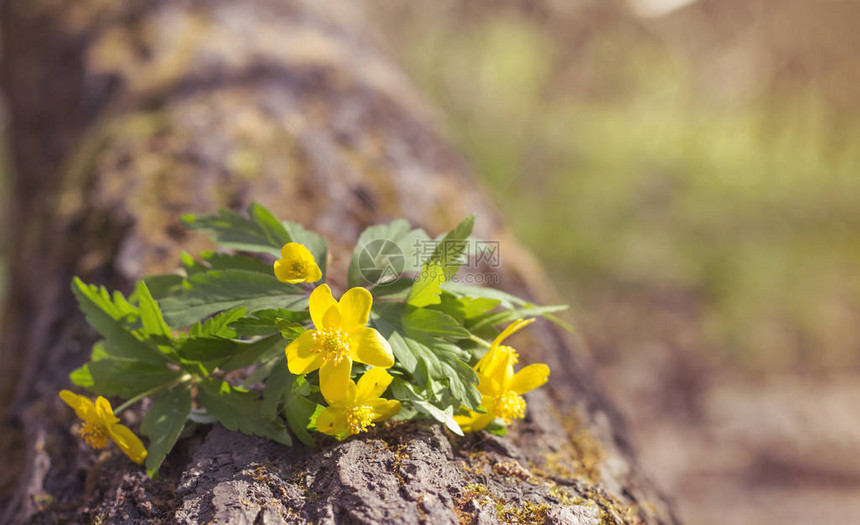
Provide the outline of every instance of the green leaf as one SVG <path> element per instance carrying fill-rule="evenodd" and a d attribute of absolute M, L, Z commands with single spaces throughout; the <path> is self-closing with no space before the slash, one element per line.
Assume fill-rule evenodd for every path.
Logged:
<path fill-rule="evenodd" d="M 411 305 L 417 307 L 423 307 L 440 303 L 441 285 L 445 280 L 445 273 L 444 268 L 440 262 L 431 260 L 425 264 L 411 288 L 407 297 L 406 302 Z"/>
<path fill-rule="evenodd" d="M 450 279 L 458 270 L 460 266 L 460 259 L 466 248 L 466 244 L 474 226 L 475 216 L 471 215 L 465 219 L 453 230 L 449 232 L 439 241 L 433 253 L 424 265 L 407 298 L 407 303 L 417 307 L 421 307 L 440 303 L 441 284 Z"/>
<path fill-rule="evenodd" d="M 392 394 L 396 399 L 410 403 L 421 412 L 442 423 L 456 435 L 463 436 L 464 434 L 458 423 L 453 419 L 453 410 L 450 406 L 443 410 L 430 403 L 414 390 L 414 386 L 400 378 L 394 378 L 391 385 Z"/>
<path fill-rule="evenodd" d="M 531 304 L 526 301 L 508 293 L 492 288 L 469 285 L 450 281 L 443 284 L 443 289 L 455 295 L 462 297 L 484 298 L 489 299 L 498 300 L 503 308 L 508 309 Z"/>
<path fill-rule="evenodd" d="M 162 463 L 173 447 L 180 436 L 185 425 L 191 410 L 191 383 L 185 383 L 168 391 L 153 402 L 143 419 L 141 426 L 141 433 L 150 437 L 150 443 L 147 451 L 146 466 L 147 473 L 151 478 L 156 475 Z"/>
<path fill-rule="evenodd" d="M 172 339 L 172 332 L 169 326 L 165 322 L 159 307 L 151 294 L 144 281 L 139 281 L 136 287 L 135 294 L 139 302 L 140 315 L 145 334 L 163 336 Z"/>
<path fill-rule="evenodd" d="M 233 370 L 250 366 L 254 364 L 267 361 L 275 357 L 279 354 L 284 354 L 287 343 L 279 333 L 256 340 L 252 342 L 238 341 L 234 341 L 235 350 L 229 359 L 219 366 L 222 370 Z"/>
<path fill-rule="evenodd" d="M 310 315 L 308 311 L 293 311 L 281 308 L 277 309 L 256 310 L 251 316 L 236 320 L 232 325 L 238 335 L 243 336 L 269 335 L 279 332 L 278 326 L 280 322 L 284 322 L 299 323 L 303 324 L 310 320 Z"/>
<path fill-rule="evenodd" d="M 185 224 L 195 230 L 208 232 L 215 242 L 224 248 L 247 252 L 264 253 L 279 257 L 281 246 L 293 240 L 282 225 L 268 210 L 255 202 L 249 208 L 249 217 L 225 208 L 219 209 L 218 215 L 208 215 L 196 216 L 190 213 L 182 218 Z"/>
<path fill-rule="evenodd" d="M 127 303 L 120 293 L 115 293 L 112 301 L 104 288 L 88 285 L 76 277 L 72 284 L 72 290 L 88 323 L 96 329 L 105 339 L 104 351 L 117 358 L 132 359 L 156 365 L 164 364 L 168 358 L 156 348 L 143 341 L 131 332 L 128 322 L 129 318 L 135 318 L 139 315 L 136 309 Z"/>
<path fill-rule="evenodd" d="M 464 360 L 469 359 L 469 353 L 452 344 L 440 342 L 420 342 L 414 339 L 402 336 L 395 332 L 388 339 L 398 365 L 418 379 L 423 371 L 420 365 L 422 361 L 427 373 L 432 379 L 448 385 L 451 393 L 459 403 L 474 409 L 481 403 L 481 396 L 476 387 L 478 380 L 476 373 Z"/>
<path fill-rule="evenodd" d="M 179 352 L 183 359 L 189 362 L 199 362 L 208 372 L 218 368 L 224 370 L 233 370 L 246 367 L 272 359 L 280 353 L 284 353 L 286 343 L 279 333 L 251 341 L 247 341 L 217 337 L 204 337 L 190 338 L 184 341 L 180 347 Z"/>
<path fill-rule="evenodd" d="M 279 282 L 274 276 L 241 270 L 211 270 L 204 273 L 199 273 L 189 277 L 181 294 L 165 298 L 161 302 L 161 307 L 167 322 L 171 327 L 178 328 L 187 326 L 217 312 L 244 307 L 250 312 L 257 310 L 281 307 L 289 309 L 303 309 L 307 307 L 307 293 L 300 287 Z"/>
<path fill-rule="evenodd" d="M 350 287 L 376 285 L 389 267 L 396 274 L 412 273 L 421 267 L 419 258 L 421 243 L 429 240 L 428 234 L 420 229 L 411 229 L 407 221 L 399 219 L 387 224 L 377 225 L 366 228 L 359 237 L 352 255 L 348 271 L 348 279 Z M 374 287 L 384 290 L 392 285 L 387 283 Z"/>
<path fill-rule="evenodd" d="M 473 332 L 479 332 L 486 328 L 514 321 L 518 319 L 542 316 L 552 313 L 568 309 L 568 305 L 552 305 L 548 306 L 530 306 L 523 308 L 488 313 L 473 319 L 467 323 L 468 329 Z"/>
<path fill-rule="evenodd" d="M 240 307 L 217 314 L 202 324 L 198 322 L 191 327 L 187 335 L 189 338 L 198 337 L 213 337 L 232 338 L 237 336 L 237 332 L 232 324 L 245 317 L 246 307 Z"/>
<path fill-rule="evenodd" d="M 233 431 L 239 431 L 245 434 L 268 438 L 285 445 L 290 445 L 292 441 L 285 427 L 278 419 L 265 417 L 261 412 L 261 403 L 256 393 L 233 387 L 227 383 L 218 379 L 208 378 L 201 381 L 198 385 L 198 395 L 202 406 L 226 428 Z"/>
<path fill-rule="evenodd" d="M 92 383 L 84 387 L 97 394 L 108 397 L 117 396 L 128 399 L 161 386 L 167 386 L 179 380 L 185 372 L 180 370 L 173 370 L 164 366 L 158 366 L 143 362 L 123 359 L 107 358 L 85 364 L 86 373 L 79 369 L 72 373 L 76 379 L 85 381 L 88 373 Z"/>
<path fill-rule="evenodd" d="M 269 274 L 273 274 L 273 264 L 261 260 L 241 255 L 206 251 L 201 253 L 202 260 L 212 269 L 221 270 L 227 270 L 231 269 L 240 270 L 244 270 L 258 273 Z"/>
<path fill-rule="evenodd" d="M 163 274 L 146 277 L 143 280 L 154 299 L 158 300 L 181 291 L 183 283 L 185 279 L 179 274 Z"/>
<path fill-rule="evenodd" d="M 292 431 L 301 442 L 310 447 L 315 447 L 316 443 L 307 428 L 311 416 L 314 412 L 317 405 L 302 395 L 302 390 L 307 390 L 305 376 L 295 376 L 289 372 L 286 361 L 286 357 L 282 356 L 277 362 L 267 380 L 263 393 L 264 398 L 262 412 L 266 417 L 275 417 L 281 407 Z"/>
<path fill-rule="evenodd" d="M 460 323 L 486 313 L 500 305 L 500 301 L 496 299 L 469 297 L 459 297 L 447 292 L 443 292 L 441 296 L 441 304 L 430 307 L 448 314 Z"/>
<path fill-rule="evenodd" d="M 414 339 L 425 341 L 429 338 L 437 338 L 452 341 L 469 337 L 469 332 L 458 323 L 455 319 L 441 311 L 424 308 L 415 308 L 407 305 L 401 318 L 401 323 L 405 334 Z"/>

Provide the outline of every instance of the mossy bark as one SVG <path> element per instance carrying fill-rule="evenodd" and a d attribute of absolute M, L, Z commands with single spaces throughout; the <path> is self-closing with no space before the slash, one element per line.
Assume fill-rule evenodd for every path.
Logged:
<path fill-rule="evenodd" d="M 342 286 L 351 246 L 366 225 L 401 217 L 436 234 L 473 211 L 479 214 L 477 235 L 502 241 L 501 287 L 544 302 L 553 299 L 541 270 L 510 236 L 478 184 L 439 133 L 435 115 L 368 36 L 373 17 L 349 4 L 257 0 L 253 2 L 137 0 L 129 2 L 10 0 L 3 4 L 4 83 L 10 107 L 12 149 L 15 165 L 11 288 L 2 331 L 4 436 L 3 518 L 8 521 L 161 521 L 431 523 L 549 522 L 554 523 L 672 523 L 671 509 L 636 465 L 622 422 L 594 385 L 583 349 L 552 326 L 541 325 L 521 349 L 526 361 L 549 363 L 553 371 L 549 386 L 529 397 L 529 414 L 505 439 L 482 434 L 456 439 L 432 423 L 389 425 L 343 443 L 327 442 L 321 449 L 289 448 L 216 428 L 196 432 L 168 458 L 159 480 L 150 480 L 118 454 L 96 455 L 80 446 L 70 431 L 71 417 L 55 393 L 68 384 L 67 373 L 84 360 L 95 337 L 77 311 L 68 287 L 72 276 L 126 290 L 141 275 L 176 268 L 181 250 L 194 253 L 209 245 L 201 236 L 190 235 L 178 225 L 183 212 L 207 213 L 221 206 L 241 208 L 256 199 L 280 215 L 322 232 L 332 244 L 332 284 Z"/>

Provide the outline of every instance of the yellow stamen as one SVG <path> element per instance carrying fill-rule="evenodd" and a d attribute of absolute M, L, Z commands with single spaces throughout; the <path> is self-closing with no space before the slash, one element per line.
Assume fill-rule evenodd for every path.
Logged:
<path fill-rule="evenodd" d="M 338 364 L 343 360 L 349 358 L 349 349 L 346 340 L 346 335 L 342 330 L 336 329 L 328 329 L 330 330 L 318 331 L 313 334 L 315 347 L 315 351 L 323 354 L 325 360 L 334 364 Z"/>
<path fill-rule="evenodd" d="M 523 398 L 519 395 L 510 391 L 506 391 L 496 398 L 491 410 L 493 414 L 504 419 L 508 424 L 514 419 L 519 419 L 523 417 L 525 412 L 526 404 Z"/>
<path fill-rule="evenodd" d="M 301 260 L 297 260 L 292 262 L 289 270 L 290 278 L 296 279 L 305 277 L 307 273 L 307 266 L 305 262 Z"/>
<path fill-rule="evenodd" d="M 83 422 L 79 434 L 84 441 L 94 449 L 104 449 L 108 444 L 108 435 L 106 429 L 100 425 L 92 423 Z"/>
<path fill-rule="evenodd" d="M 349 408 L 346 415 L 347 428 L 351 434 L 356 434 L 364 431 L 368 428 L 376 425 L 373 423 L 374 413 L 371 407 L 366 405 L 360 405 Z"/>
<path fill-rule="evenodd" d="M 512 347 L 504 345 L 497 346 L 498 351 L 506 353 L 510 356 L 510 365 L 514 365 L 518 363 L 519 357 L 517 351 Z"/>

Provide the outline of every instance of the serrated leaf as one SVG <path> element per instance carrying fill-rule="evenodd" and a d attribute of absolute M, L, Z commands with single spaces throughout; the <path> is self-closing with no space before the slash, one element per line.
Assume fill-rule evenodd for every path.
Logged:
<path fill-rule="evenodd" d="M 219 368 L 223 370 L 234 370 L 250 366 L 256 363 L 267 361 L 275 357 L 279 354 L 284 354 L 287 343 L 279 333 L 250 342 L 240 341 L 234 341 L 235 347 L 235 351 L 228 360 L 220 364 Z"/>
<path fill-rule="evenodd" d="M 348 271 L 349 286 L 364 286 L 377 284 L 386 267 L 390 266 L 396 274 L 412 273 L 422 266 L 418 256 L 422 242 L 430 240 L 425 231 L 418 229 L 411 229 L 407 221 L 399 219 L 387 224 L 377 225 L 366 228 L 359 237 L 352 255 Z M 386 283 L 374 288 L 384 291 L 393 285 Z"/>
<path fill-rule="evenodd" d="M 148 474 L 151 478 L 156 475 L 162 463 L 171 450 L 182 433 L 191 410 L 191 387 L 190 383 L 184 383 L 168 391 L 153 402 L 143 419 L 141 426 L 141 433 L 150 437 L 145 466 Z"/>
<path fill-rule="evenodd" d="M 415 308 L 407 305 L 402 315 L 401 324 L 405 335 L 414 339 L 425 341 L 431 338 L 437 338 L 449 341 L 453 341 L 469 337 L 469 332 L 464 328 L 453 318 L 442 311 L 425 308 Z"/>
<path fill-rule="evenodd" d="M 310 447 L 315 447 L 316 443 L 311 435 L 307 430 L 309 420 L 317 405 L 300 394 L 301 386 L 305 380 L 303 376 L 296 376 L 290 373 L 287 366 L 285 356 L 282 356 L 276 363 L 266 382 L 263 394 L 264 398 L 262 412 L 266 417 L 275 417 L 281 407 L 291 430 L 301 442 Z"/>
<path fill-rule="evenodd" d="M 186 362 L 199 362 L 208 372 L 217 368 L 223 370 L 234 370 L 246 367 L 272 359 L 280 353 L 284 353 L 286 343 L 279 333 L 251 341 L 222 338 L 218 337 L 205 337 L 189 338 L 183 341 L 179 349 L 179 353 Z"/>
<path fill-rule="evenodd" d="M 120 319 L 128 320 L 129 316 L 137 317 L 139 313 L 124 300 L 111 300 L 104 288 L 88 285 L 76 277 L 72 284 L 72 290 L 88 323 L 105 338 L 104 350 L 116 358 L 132 359 L 156 365 L 164 364 L 167 358 L 161 351 L 140 339 L 129 330 L 128 322 L 121 322 Z"/>
<path fill-rule="evenodd" d="M 181 294 L 165 298 L 161 302 L 161 307 L 167 322 L 171 327 L 178 328 L 187 326 L 217 312 L 244 307 L 250 312 L 257 310 L 272 308 L 303 309 L 307 307 L 307 293 L 299 286 L 282 283 L 274 276 L 241 270 L 211 270 L 189 277 Z"/>
<path fill-rule="evenodd" d="M 469 322 L 467 322 L 467 326 L 470 331 L 477 333 L 486 328 L 513 321 L 533 317 L 542 316 L 567 309 L 568 305 L 552 305 L 548 306 L 529 306 L 522 308 L 488 313 L 473 319 Z"/>
<path fill-rule="evenodd" d="M 227 430 L 238 431 L 250 435 L 268 438 L 285 445 L 290 445 L 292 441 L 285 427 L 280 420 L 264 417 L 261 412 L 261 403 L 256 393 L 233 387 L 227 383 L 218 379 L 208 378 L 201 381 L 198 385 L 198 395 L 201 403 L 208 413 L 215 417 Z"/>
<path fill-rule="evenodd" d="M 269 274 L 273 274 L 273 264 L 257 259 L 241 255 L 220 253 L 216 252 L 207 251 L 201 253 L 202 260 L 212 269 L 221 270 L 227 270 L 232 269 L 249 271 L 258 273 Z"/>
<path fill-rule="evenodd" d="M 440 262 L 431 260 L 425 264 L 418 276 L 416 277 L 407 297 L 406 302 L 411 305 L 417 307 L 423 307 L 440 303 L 441 285 L 445 280 L 445 270 Z"/>
<path fill-rule="evenodd" d="M 135 295 L 139 303 L 139 308 L 140 316 L 143 327 L 143 336 L 157 347 L 161 353 L 168 356 L 173 360 L 177 358 L 174 344 L 174 340 L 171 329 L 165 322 L 161 311 L 158 305 L 150 293 L 144 281 L 139 281 L 136 286 Z"/>
<path fill-rule="evenodd" d="M 446 313 L 461 323 L 469 319 L 480 316 L 497 307 L 501 302 L 497 299 L 493 299 L 477 297 L 459 297 L 444 291 L 441 295 L 441 303 L 432 307 Z"/>
<path fill-rule="evenodd" d="M 180 292 L 184 281 L 183 276 L 176 274 L 162 274 L 146 277 L 142 280 L 146 283 L 146 285 L 154 299 L 159 300 L 174 293 Z"/>
<path fill-rule="evenodd" d="M 413 386 L 407 382 L 399 378 L 394 378 L 391 385 L 392 394 L 397 399 L 408 402 L 421 412 L 442 423 L 456 435 L 463 436 L 464 434 L 458 423 L 453 419 L 453 410 L 450 406 L 444 410 L 430 403 L 414 390 Z"/>
<path fill-rule="evenodd" d="M 500 301 L 500 306 L 508 309 L 531 304 L 525 300 L 497 289 L 471 285 L 449 281 L 443 284 L 443 289 L 455 295 L 468 297 L 493 299 Z"/>
<path fill-rule="evenodd" d="M 460 266 L 460 259 L 466 248 L 466 244 L 474 226 L 475 216 L 471 215 L 465 219 L 453 230 L 447 233 L 438 243 L 431 257 L 426 261 L 407 298 L 407 303 L 417 307 L 421 307 L 440 303 L 441 284 L 449 280 L 458 270 Z"/>
<path fill-rule="evenodd" d="M 225 248 L 241 251 L 260 253 L 266 253 L 279 258 L 281 247 L 292 240 L 282 225 L 261 205 L 254 203 L 249 208 L 249 217 L 223 207 L 219 210 L 217 215 L 205 215 L 197 216 L 190 214 L 183 217 L 183 222 L 192 229 L 209 233 L 216 243 Z"/>
<path fill-rule="evenodd" d="M 258 310 L 252 313 L 250 317 L 245 317 L 234 322 L 232 326 L 240 336 L 247 336 L 270 335 L 279 331 L 278 322 L 285 321 L 295 323 L 305 323 L 310 319 L 310 315 L 308 311 L 293 311 L 281 308 L 275 309 Z"/>
<path fill-rule="evenodd" d="M 85 387 L 89 390 L 105 397 L 116 396 L 128 399 L 145 392 L 156 389 L 161 386 L 167 386 L 179 380 L 185 372 L 138 361 L 107 358 L 85 364 L 86 373 L 80 369 L 72 373 L 79 380 L 86 379 L 87 372 L 92 384 Z"/>
<path fill-rule="evenodd" d="M 190 328 L 187 335 L 189 338 L 198 337 L 213 337 L 232 338 L 238 336 L 233 324 L 237 321 L 244 318 L 246 310 L 245 306 L 220 313 L 207 320 L 202 324 L 198 322 Z"/>
<path fill-rule="evenodd" d="M 426 373 L 431 378 L 437 381 L 448 385 L 451 393 L 460 404 L 473 408 L 480 406 L 481 396 L 476 387 L 478 380 L 474 370 L 464 361 L 469 358 L 469 353 L 452 344 L 440 342 L 431 342 L 425 343 L 394 333 L 388 338 L 397 363 L 414 377 Z M 426 372 L 418 365 L 423 362 Z"/>

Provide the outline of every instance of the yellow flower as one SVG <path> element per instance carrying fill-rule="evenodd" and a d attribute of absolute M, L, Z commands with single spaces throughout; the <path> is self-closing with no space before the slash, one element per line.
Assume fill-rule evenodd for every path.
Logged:
<path fill-rule="evenodd" d="M 476 364 L 475 369 L 479 379 L 478 389 L 482 396 L 482 405 L 488 412 L 480 413 L 470 410 L 467 416 L 455 416 L 455 419 L 464 431 L 468 432 L 481 430 L 497 418 L 502 418 L 508 425 L 514 419 L 518 419 L 524 416 L 526 404 L 521 395 L 546 383 L 550 373 L 549 367 L 545 364 L 532 364 L 515 373 L 513 367 L 518 360 L 518 354 L 512 347 L 500 345 L 504 339 L 532 322 L 519 320 L 510 325 L 496 338 L 487 354 Z"/>
<path fill-rule="evenodd" d="M 281 250 L 281 259 L 276 260 L 274 264 L 274 272 L 276 276 L 280 281 L 292 284 L 296 284 L 302 282 L 316 282 L 322 278 L 322 273 L 311 252 L 304 245 L 293 242 L 284 245 Z"/>
<path fill-rule="evenodd" d="M 387 400 L 379 397 L 385 390 L 394 378 L 382 368 L 372 368 L 361 377 L 357 384 L 353 381 L 348 381 L 346 388 L 338 392 L 332 397 L 324 395 L 330 406 L 326 407 L 319 415 L 316 425 L 319 431 L 336 437 L 341 440 L 364 431 L 378 422 L 388 419 L 400 411 L 401 403 L 396 400 Z"/>
<path fill-rule="evenodd" d="M 134 462 L 142 464 L 148 454 L 141 440 L 127 427 L 119 423 L 119 419 L 114 415 L 110 403 L 103 397 L 99 396 L 94 404 L 89 398 L 74 393 L 68 390 L 62 390 L 59 394 L 60 398 L 75 411 L 79 418 L 83 420 L 80 434 L 87 444 L 96 449 L 104 449 L 108 444 L 108 439 L 113 440 L 122 451 Z"/>
<path fill-rule="evenodd" d="M 475 367 L 475 371 L 479 374 L 492 375 L 492 371 L 502 363 L 505 362 L 511 367 L 519 361 L 519 356 L 515 349 L 501 344 L 504 340 L 531 323 L 536 319 L 532 318 L 527 320 L 523 319 L 519 319 L 510 324 L 492 343 L 488 351 L 478 362 Z M 509 361 L 504 361 L 506 356 L 510 356 Z"/>
<path fill-rule="evenodd" d="M 326 399 L 335 399 L 341 397 L 350 380 L 351 367 L 353 361 L 376 367 L 389 368 L 395 363 L 389 342 L 376 330 L 366 326 L 372 304 L 372 295 L 365 288 L 357 287 L 348 290 L 337 303 L 328 285 L 324 284 L 314 289 L 309 298 L 309 308 L 311 317 L 316 329 L 304 332 L 286 347 L 288 367 L 291 373 L 299 375 L 318 369 L 321 392 Z"/>

